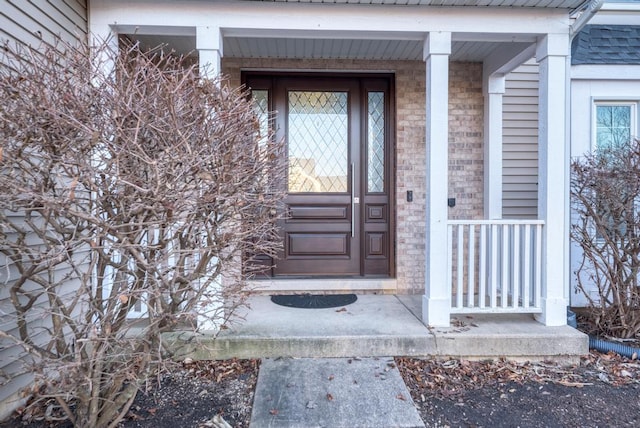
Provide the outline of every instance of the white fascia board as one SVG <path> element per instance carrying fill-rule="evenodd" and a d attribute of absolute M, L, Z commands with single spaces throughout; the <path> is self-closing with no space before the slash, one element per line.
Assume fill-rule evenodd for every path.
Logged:
<path fill-rule="evenodd" d="M 636 80 L 640 79 L 640 65 L 627 65 L 623 64 L 617 65 L 601 65 L 573 65 L 571 68 L 571 80 Z"/>
<path fill-rule="evenodd" d="M 537 35 L 533 33 L 521 33 L 515 34 L 511 33 L 507 34 L 489 33 L 485 32 L 481 33 L 462 33 L 459 32 L 452 34 L 452 41 L 456 41 L 495 42 L 525 43 L 535 43 L 537 40 Z"/>
<path fill-rule="evenodd" d="M 605 2 L 599 10 L 601 12 L 607 12 L 611 11 L 622 12 L 640 12 L 640 3 L 622 2 L 617 2 Z"/>
<path fill-rule="evenodd" d="M 196 27 L 192 26 L 168 26 L 154 25 L 150 26 L 116 25 L 112 27 L 117 29 L 119 33 L 124 34 L 149 35 L 176 36 L 196 36 Z"/>
<path fill-rule="evenodd" d="M 588 25 L 640 25 L 640 2 L 631 3 L 627 2 L 623 3 L 609 2 L 605 2 L 593 18 L 589 21 Z"/>
<path fill-rule="evenodd" d="M 415 6 L 353 5 L 295 4 L 276 2 L 202 2 L 193 1 L 175 2 L 142 1 L 133 3 L 123 0 L 92 0 L 90 9 L 92 28 L 98 29 L 107 25 L 117 29 L 121 26 L 141 29 L 148 26 L 194 27 L 203 26 L 215 26 L 228 31 L 269 31 L 271 37 L 281 37 L 291 31 L 307 32 L 307 34 L 337 32 L 362 32 L 392 34 L 426 33 L 432 31 L 471 33 L 517 34 L 567 33 L 570 21 L 568 12 L 560 9 L 494 8 L 436 8 Z"/>
<path fill-rule="evenodd" d="M 600 12 L 589 21 L 588 25 L 640 25 L 640 8 L 639 10 L 619 12 L 621 11 Z"/>
<path fill-rule="evenodd" d="M 318 38 L 334 40 L 347 39 L 387 40 L 399 40 L 403 41 L 412 40 L 424 40 L 424 32 L 414 32 L 390 33 L 379 31 L 355 31 L 351 30 L 335 31 L 325 31 L 303 30 L 297 30 L 286 30 L 286 32 L 279 32 L 276 37 L 284 39 L 309 39 Z M 249 38 L 253 38 L 274 37 L 274 29 L 238 28 L 225 28 L 223 32 L 224 36 L 228 37 Z"/>

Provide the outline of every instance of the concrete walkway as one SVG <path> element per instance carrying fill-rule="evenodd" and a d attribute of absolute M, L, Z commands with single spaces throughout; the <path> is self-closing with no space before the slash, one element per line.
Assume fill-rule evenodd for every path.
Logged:
<path fill-rule="evenodd" d="M 301 359 L 283 358 L 262 360 L 256 390 L 250 426 L 258 428 L 272 427 L 303 428 L 328 427 L 337 428 L 365 427 L 370 428 L 407 427 L 424 427 L 408 391 L 392 358 L 307 358 Z"/>
<path fill-rule="evenodd" d="M 318 309 L 301 309 L 279 306 L 271 302 L 269 296 L 255 296 L 250 299 L 250 309 L 243 314 L 244 319 L 216 335 L 174 332 L 164 335 L 165 342 L 174 352 L 177 359 L 188 356 L 197 359 L 260 358 L 262 363 L 259 374 L 252 417 L 252 427 L 419 427 L 423 425 L 391 356 L 482 359 L 503 357 L 521 360 L 551 360 L 577 361 L 580 355 L 588 353 L 588 337 L 569 326 L 547 327 L 539 323 L 529 314 L 459 315 L 452 318 L 451 328 L 434 328 L 425 326 L 421 321 L 421 296 L 360 295 L 355 303 L 340 308 Z"/>

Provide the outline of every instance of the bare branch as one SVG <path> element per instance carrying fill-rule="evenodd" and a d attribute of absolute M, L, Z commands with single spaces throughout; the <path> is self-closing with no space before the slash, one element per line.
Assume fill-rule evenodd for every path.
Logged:
<path fill-rule="evenodd" d="M 188 59 L 142 52 L 135 46 L 120 42 L 120 53 L 111 52 L 108 46 L 73 46 L 60 42 L 54 47 L 7 49 L 3 61 L 12 67 L 0 68 L 0 142 L 0 251 L 8 261 L 10 299 L 15 335 L 10 338 L 38 363 L 36 401 L 54 398 L 75 426 L 113 427 L 123 418 L 139 386 L 156 373 L 166 357 L 160 334 L 172 328 L 198 328 L 193 321 L 207 319 L 219 326 L 229 321 L 250 292 L 245 280 L 258 269 L 250 261 L 258 255 L 274 256 L 278 249 L 275 213 L 281 212 L 282 191 L 274 184 L 283 182 L 282 145 L 274 141 L 265 144 L 248 93 L 228 86 L 225 80 L 212 81 L 200 78 L 197 66 Z M 222 272 L 245 272 L 241 275 L 222 278 Z M 0 336 L 4 346 L 9 333 Z M 36 318 L 43 327 L 33 328 Z"/>
<path fill-rule="evenodd" d="M 640 258 L 640 141 L 636 140 L 625 144 L 619 143 L 609 149 L 600 149 L 597 153 L 573 162 L 571 192 L 573 213 L 572 238 L 582 251 L 582 260 L 576 272 L 577 288 L 584 294 L 592 308 L 594 319 L 601 334 L 628 338 L 640 336 L 640 291 L 639 286 Z"/>

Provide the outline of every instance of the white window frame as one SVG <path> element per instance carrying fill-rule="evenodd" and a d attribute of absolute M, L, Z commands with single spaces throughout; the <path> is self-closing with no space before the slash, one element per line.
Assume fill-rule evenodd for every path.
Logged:
<path fill-rule="evenodd" d="M 595 153 L 598 148 L 597 133 L 597 108 L 601 106 L 628 106 L 631 108 L 630 115 L 630 134 L 631 138 L 638 138 L 637 129 L 638 131 L 638 108 L 640 103 L 640 99 L 636 98 L 632 98 L 626 99 L 617 97 L 613 98 L 600 97 L 592 100 L 591 125 L 591 147 L 592 153 Z M 595 238 L 599 241 L 603 238 L 597 237 Z M 596 233 L 595 228 L 592 233 Z"/>
<path fill-rule="evenodd" d="M 617 98 L 610 99 L 604 98 L 593 99 L 591 119 L 592 124 L 591 129 L 591 147 L 593 152 L 598 149 L 597 132 L 597 111 L 598 107 L 621 106 L 627 106 L 631 108 L 630 131 L 631 138 L 637 138 L 638 136 L 637 129 L 638 131 L 638 106 L 640 100 L 636 99 L 628 99 L 628 100 Z"/>

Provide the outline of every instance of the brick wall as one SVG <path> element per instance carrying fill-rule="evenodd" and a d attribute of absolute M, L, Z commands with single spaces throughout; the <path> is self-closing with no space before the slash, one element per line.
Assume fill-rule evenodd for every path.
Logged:
<path fill-rule="evenodd" d="M 450 67 L 449 105 L 449 197 L 456 197 L 456 206 L 449 209 L 449 219 L 481 219 L 483 215 L 483 118 L 482 63 L 452 63 Z"/>
<path fill-rule="evenodd" d="M 387 72 L 395 72 L 396 108 L 396 144 L 395 159 L 396 181 L 396 274 L 399 291 L 405 293 L 422 293 L 424 289 L 424 254 L 426 174 L 425 153 L 425 64 L 421 61 L 313 60 L 309 59 L 250 59 L 224 58 L 222 64 L 223 73 L 230 78 L 230 85 L 240 85 L 240 70 L 245 69 L 273 70 L 342 71 L 347 70 Z M 458 205 L 450 210 L 450 218 L 481 218 L 483 210 L 482 201 L 483 181 L 483 120 L 482 65 L 474 63 L 450 63 L 450 75 L 449 192 L 451 197 L 456 197 Z M 414 191 L 414 202 L 406 202 L 406 190 Z"/>

